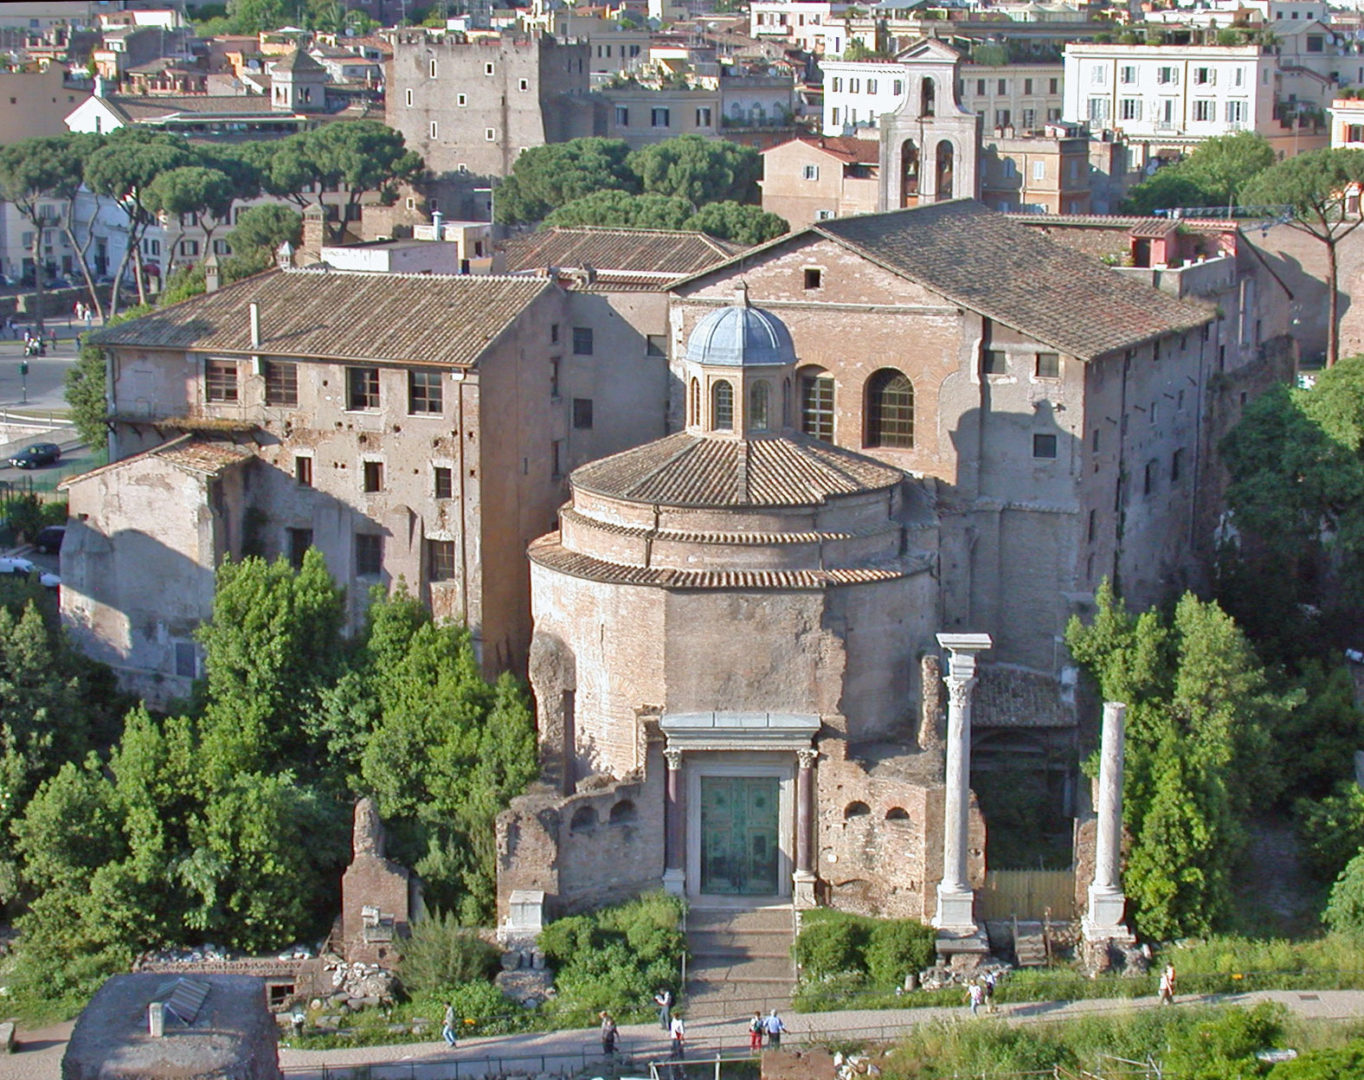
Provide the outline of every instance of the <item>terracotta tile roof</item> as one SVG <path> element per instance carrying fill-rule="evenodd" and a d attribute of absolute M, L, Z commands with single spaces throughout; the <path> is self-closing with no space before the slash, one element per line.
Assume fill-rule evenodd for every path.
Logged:
<path fill-rule="evenodd" d="M 698 571 L 650 567 L 610 562 L 563 548 L 557 532 L 539 538 L 528 547 L 528 555 L 532 562 L 569 575 L 612 584 L 639 585 L 684 589 L 717 588 L 755 590 L 806 590 L 892 580 L 909 576 L 927 568 L 921 561 L 900 561 L 880 566 L 822 569 Z"/>
<path fill-rule="evenodd" d="M 879 142 L 847 136 L 800 136 L 789 141 L 769 148 L 762 153 L 767 153 L 793 142 L 799 142 L 825 152 L 847 164 L 863 164 L 874 165 L 879 164 L 880 156 Z"/>
<path fill-rule="evenodd" d="M 723 242 L 699 232 L 641 229 L 579 227 L 546 229 L 511 240 L 506 247 L 507 268 L 514 272 L 555 267 L 590 267 L 604 271 L 665 273 L 676 277 L 693 273 L 729 258 L 741 250 L 741 246 Z"/>
<path fill-rule="evenodd" d="M 975 724 L 983 728 L 1020 727 L 1073 727 L 1076 723 L 1075 711 L 1063 701 L 1061 688 L 1056 679 L 1047 674 L 1013 666 L 985 663 L 978 667 L 977 674 L 979 681 L 974 693 L 973 718 Z"/>
<path fill-rule="evenodd" d="M 112 95 L 104 99 L 131 120 L 168 117 L 186 113 L 211 115 L 250 116 L 293 115 L 273 108 L 268 97 L 261 95 L 236 95 L 226 96 L 185 94 L 144 96 Z"/>
<path fill-rule="evenodd" d="M 156 458 L 181 469 L 212 478 L 257 456 L 251 447 L 221 440 L 212 440 L 185 433 L 160 445 L 78 475 L 68 476 L 57 486 L 64 491 L 71 485 L 125 467 L 130 464 Z"/>
<path fill-rule="evenodd" d="M 274 271 L 243 280 L 93 335 L 92 340 L 102 345 L 381 362 L 462 367 L 473 365 L 488 345 L 507 329 L 532 301 L 555 286 L 544 279 L 291 270 Z M 249 304 L 259 303 L 261 334 L 259 347 L 251 344 Z"/>
<path fill-rule="evenodd" d="M 1081 359 L 1090 359 L 1164 335 L 1186 331 L 1214 318 L 1211 307 L 1174 298 L 1154 288 L 1127 279 L 1096 261 L 972 200 L 961 199 L 893 212 L 837 219 L 814 226 L 813 231 L 848 246 L 893 271 L 925 285 L 957 303 Z"/>
<path fill-rule="evenodd" d="M 738 439 L 699 436 L 684 431 L 580 467 L 571 475 L 574 487 L 611 497 L 672 506 L 701 507 L 764 506 L 819 506 L 834 497 L 889 488 L 905 478 L 901 471 L 859 454 L 802 435 L 788 434 Z"/>

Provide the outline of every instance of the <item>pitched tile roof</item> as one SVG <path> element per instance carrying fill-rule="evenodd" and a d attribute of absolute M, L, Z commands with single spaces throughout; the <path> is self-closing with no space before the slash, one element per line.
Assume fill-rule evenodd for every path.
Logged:
<path fill-rule="evenodd" d="M 889 488 L 905 478 L 901 471 L 863 455 L 795 433 L 745 439 L 706 437 L 681 432 L 582 466 L 571 475 L 574 487 L 615 498 L 682 507 L 805 506 L 821 505 L 833 497 Z"/>
<path fill-rule="evenodd" d="M 544 279 L 291 270 L 258 275 L 92 335 L 92 341 L 101 345 L 285 356 L 316 359 L 373 361 L 412 365 L 468 367 L 541 294 L 556 287 Z M 257 347 L 251 344 L 249 304 L 259 304 L 261 340 Z"/>
<path fill-rule="evenodd" d="M 560 228 L 547 229 L 513 239 L 506 246 L 507 269 L 514 272 L 555 267 L 592 267 L 598 270 L 665 273 L 676 276 L 694 273 L 729 258 L 741 249 L 740 245 L 725 243 L 700 232 L 592 227 Z"/>
<path fill-rule="evenodd" d="M 880 142 L 848 136 L 799 136 L 789 142 L 800 142 L 817 149 L 822 150 L 846 164 L 862 164 L 875 165 L 880 163 Z M 788 144 L 782 143 L 762 151 L 766 153 Z"/>
<path fill-rule="evenodd" d="M 221 440 L 213 440 L 190 434 L 183 434 L 155 447 L 80 474 L 67 477 L 58 486 L 58 490 L 66 490 L 73 484 L 126 467 L 130 464 L 153 459 L 161 460 L 183 470 L 210 478 L 219 476 L 229 469 L 245 463 L 257 456 L 251 447 Z"/>
<path fill-rule="evenodd" d="M 1129 280 L 1098 262 L 974 201 L 962 199 L 894 212 L 837 219 L 817 225 L 814 230 L 851 247 L 890 269 L 937 291 L 951 300 L 1080 359 L 1089 359 L 1169 333 L 1178 333 L 1206 323 L 1215 316 L 1209 306 L 1176 299 L 1150 286 Z"/>

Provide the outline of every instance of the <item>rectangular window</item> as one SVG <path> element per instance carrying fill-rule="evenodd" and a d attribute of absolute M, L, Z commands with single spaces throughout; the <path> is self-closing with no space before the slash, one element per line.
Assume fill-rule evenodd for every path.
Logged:
<path fill-rule="evenodd" d="M 379 371 L 377 367 L 351 367 L 347 369 L 347 409 L 352 410 L 373 410 L 379 408 Z"/>
<path fill-rule="evenodd" d="M 289 562 L 294 569 L 301 569 L 306 552 L 313 544 L 313 531 L 308 528 L 287 528 L 286 533 Z"/>
<path fill-rule="evenodd" d="M 1033 94 L 1033 80 L 1029 78 L 1024 79 L 1024 94 L 1029 95 Z"/>
<path fill-rule="evenodd" d="M 1011 115 L 1010 110 L 1006 109 L 997 109 L 995 112 L 994 126 L 998 128 L 1008 127 L 1010 125 Z"/>
<path fill-rule="evenodd" d="M 801 430 L 806 434 L 826 442 L 832 442 L 834 437 L 834 378 L 826 372 L 815 375 L 804 375 L 800 381 Z"/>
<path fill-rule="evenodd" d="M 496 128 L 485 128 L 485 141 L 491 142 L 496 141 Z"/>
<path fill-rule="evenodd" d="M 355 572 L 358 577 L 377 576 L 382 572 L 383 554 L 383 537 L 377 534 L 357 533 L 355 537 Z"/>
<path fill-rule="evenodd" d="M 803 179 L 807 181 L 817 181 L 819 178 L 819 166 L 814 164 L 808 164 L 803 167 Z"/>
<path fill-rule="evenodd" d="M 296 482 L 301 486 L 313 487 L 313 458 L 305 455 L 296 455 L 294 461 L 294 473 Z"/>
<path fill-rule="evenodd" d="M 557 400 L 560 396 L 560 381 L 559 374 L 560 362 L 558 358 L 551 358 L 550 363 L 550 386 L 551 398 Z"/>
<path fill-rule="evenodd" d="M 1100 449 L 1100 429 L 1096 427 L 1097 428 L 1092 429 L 1091 440 L 1091 451 L 1097 453 Z"/>
<path fill-rule="evenodd" d="M 552 460 L 551 473 L 551 479 L 558 479 L 564 475 L 564 440 L 558 439 L 551 441 L 551 456 Z"/>
<path fill-rule="evenodd" d="M 437 61 L 433 59 L 429 61 L 429 77 L 433 79 L 437 77 Z"/>
<path fill-rule="evenodd" d="M 438 138 L 438 122 L 433 120 L 429 122 L 429 138 L 433 139 L 433 140 Z"/>
<path fill-rule="evenodd" d="M 822 287 L 822 269 L 818 268 L 806 267 L 803 272 L 804 288 L 807 290 L 818 289 Z"/>
<path fill-rule="evenodd" d="M 367 493 L 376 493 L 383 490 L 384 470 L 383 462 L 367 460 L 362 463 L 363 491 Z"/>
<path fill-rule="evenodd" d="M 655 107 L 651 109 L 651 126 L 654 128 L 666 128 L 670 127 L 670 109 L 665 107 Z"/>
<path fill-rule="evenodd" d="M 191 642 L 175 642 L 174 652 L 175 673 L 177 677 L 188 678 L 194 678 L 198 677 L 197 664 L 197 653 L 195 644 Z"/>
<path fill-rule="evenodd" d="M 495 73 L 495 65 L 491 62 L 485 63 L 485 76 L 492 77 Z"/>
<path fill-rule="evenodd" d="M 1007 92 L 1007 84 L 1005 79 L 997 79 L 997 93 L 1004 96 Z"/>
<path fill-rule="evenodd" d="M 665 357 L 667 354 L 667 335 L 646 335 L 646 355 L 656 357 Z"/>
<path fill-rule="evenodd" d="M 1058 440 L 1055 434 L 1034 433 L 1033 438 L 1033 457 L 1039 459 L 1053 459 L 1057 458 Z"/>
<path fill-rule="evenodd" d="M 858 78 L 850 78 L 848 88 L 850 93 L 855 94 L 860 92 L 861 86 L 861 80 Z"/>
<path fill-rule="evenodd" d="M 1121 66 L 1119 72 L 1119 84 L 1128 85 L 1137 83 L 1137 68 L 1134 66 Z"/>
<path fill-rule="evenodd" d="M 1177 483 L 1180 479 L 1182 471 L 1182 463 L 1184 450 L 1181 448 L 1175 450 L 1172 454 L 1170 479 L 1172 484 Z"/>
<path fill-rule="evenodd" d="M 1045 161 L 1033 161 L 1032 177 L 1034 181 L 1044 180 L 1046 174 Z"/>
<path fill-rule="evenodd" d="M 984 96 L 986 93 L 986 80 L 978 78 L 976 91 L 978 96 Z"/>
<path fill-rule="evenodd" d="M 1026 108 L 1022 110 L 1022 127 L 1030 131 L 1036 129 L 1036 109 Z"/>
<path fill-rule="evenodd" d="M 297 365 L 293 363 L 269 361 L 265 363 L 265 401 L 268 406 L 298 406 L 298 384 Z"/>
<path fill-rule="evenodd" d="M 181 242 L 181 255 L 185 257 L 198 257 L 200 246 L 198 240 L 185 240 Z"/>
<path fill-rule="evenodd" d="M 1195 99 L 1192 104 L 1192 117 L 1195 122 L 1215 122 L 1215 101 L 1211 99 Z"/>
<path fill-rule="evenodd" d="M 842 80 L 839 76 L 832 79 L 832 92 L 837 93 L 842 92 Z"/>
<path fill-rule="evenodd" d="M 1119 117 L 1123 120 L 1140 120 L 1142 115 L 1142 101 L 1138 98 L 1121 98 L 1119 102 Z"/>
<path fill-rule="evenodd" d="M 238 402 L 237 365 L 235 361 L 209 358 L 205 363 L 205 389 L 207 402 L 234 403 Z"/>
<path fill-rule="evenodd" d="M 1059 91 L 1058 86 L 1059 80 L 1055 78 L 1050 78 L 1048 91 L 1049 95 L 1056 95 Z"/>
<path fill-rule="evenodd" d="M 712 109 L 709 107 L 697 107 L 695 114 L 695 123 L 698 128 L 706 128 L 712 126 Z"/>
<path fill-rule="evenodd" d="M 1088 100 L 1088 118 L 1091 124 L 1105 124 L 1109 117 L 1109 99 L 1101 97 L 1093 97 Z"/>
<path fill-rule="evenodd" d="M 408 374 L 409 414 L 440 414 L 443 410 L 441 371 L 425 370 L 410 370 Z"/>
<path fill-rule="evenodd" d="M 457 578 L 456 546 L 454 541 L 428 539 L 427 546 L 429 580 L 435 582 L 453 580 Z"/>
<path fill-rule="evenodd" d="M 615 122 L 618 127 L 629 127 L 629 110 L 628 106 L 618 106 L 615 107 Z"/>
<path fill-rule="evenodd" d="M 988 375 L 1002 375 L 1007 373 L 1007 356 L 1004 350 L 985 350 L 983 365 L 983 372 Z"/>
<path fill-rule="evenodd" d="M 1143 487 L 1143 494 L 1148 496 L 1154 493 L 1156 486 L 1156 478 L 1157 462 L 1153 460 L 1147 463 L 1144 468 Z"/>
<path fill-rule="evenodd" d="M 229 255 L 232 253 L 229 243 L 224 239 L 215 239 L 213 242 L 213 253 L 219 255 Z"/>
<path fill-rule="evenodd" d="M 1035 375 L 1039 378 L 1059 378 L 1060 374 L 1059 365 L 1059 354 L 1052 352 L 1039 352 L 1036 357 Z"/>
<path fill-rule="evenodd" d="M 839 123 L 840 109 L 834 106 L 831 111 L 831 125 L 837 126 Z"/>
<path fill-rule="evenodd" d="M 1216 69 L 1209 67 L 1196 67 L 1193 71 L 1193 81 L 1195 85 L 1203 85 L 1208 86 L 1215 85 L 1216 81 Z"/>
<path fill-rule="evenodd" d="M 433 470 L 434 482 L 434 497 L 438 500 L 448 500 L 453 498 L 453 476 L 451 467 L 434 466 Z"/>
<path fill-rule="evenodd" d="M 1157 83 L 1163 85 L 1177 85 L 1179 81 L 1178 72 L 1177 68 L 1169 66 L 1163 66 L 1157 68 Z"/>
<path fill-rule="evenodd" d="M 457 107 L 467 107 L 468 97 L 467 99 L 467 94 L 461 93 L 456 95 L 456 101 Z"/>
<path fill-rule="evenodd" d="M 518 84 L 519 91 L 526 92 L 529 88 L 529 83 L 527 78 L 520 78 Z"/>
<path fill-rule="evenodd" d="M 590 430 L 593 426 L 593 400 L 585 398 L 574 398 L 572 402 L 572 412 L 573 428 L 580 430 Z"/>
<path fill-rule="evenodd" d="M 552 323 L 550 326 L 550 338 L 551 344 L 557 344 L 559 341 L 559 323 Z"/>
<path fill-rule="evenodd" d="M 1324 50 L 1324 37 L 1320 35 L 1308 35 L 1306 38 L 1306 51 L 1309 53 L 1322 53 Z"/>
<path fill-rule="evenodd" d="M 592 327 L 573 327 L 573 354 L 589 356 L 594 354 L 594 335 Z"/>
<path fill-rule="evenodd" d="M 414 102 L 414 96 L 412 88 L 405 91 L 405 103 L 406 107 L 412 107 Z"/>
<path fill-rule="evenodd" d="M 1245 123 L 1247 115 L 1247 103 L 1244 101 L 1228 101 L 1226 104 L 1226 121 L 1229 123 Z"/>

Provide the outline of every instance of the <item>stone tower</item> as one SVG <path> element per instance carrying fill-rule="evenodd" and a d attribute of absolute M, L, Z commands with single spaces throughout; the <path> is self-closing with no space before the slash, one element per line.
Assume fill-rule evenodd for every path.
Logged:
<path fill-rule="evenodd" d="M 980 118 L 962 109 L 957 92 L 959 71 L 963 58 L 962 53 L 931 37 L 914 43 L 896 58 L 907 71 L 907 93 L 899 108 L 881 119 L 880 206 L 885 211 L 954 198 L 979 198 L 978 150 L 980 143 Z"/>
<path fill-rule="evenodd" d="M 271 70 L 272 96 L 271 104 L 274 109 L 301 112 L 324 112 L 326 108 L 326 95 L 327 71 L 321 64 L 299 48 L 276 63 Z"/>

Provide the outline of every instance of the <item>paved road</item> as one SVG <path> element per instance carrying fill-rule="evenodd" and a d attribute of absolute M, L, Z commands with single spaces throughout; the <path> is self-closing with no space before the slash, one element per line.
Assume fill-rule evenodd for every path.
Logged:
<path fill-rule="evenodd" d="M 52 325 L 58 332 L 58 346 L 48 349 L 47 356 L 30 358 L 27 380 L 20 375 L 20 364 L 23 359 L 23 341 L 11 339 L 0 330 L 0 409 L 20 409 L 26 411 L 57 410 L 64 412 L 67 408 L 63 391 L 64 374 L 75 360 L 78 350 L 76 335 L 84 327 L 69 327 L 64 321 Z"/>
<path fill-rule="evenodd" d="M 290 1080 L 322 1080 L 326 1066 L 337 1080 L 334 1069 L 373 1063 L 372 1080 L 471 1080 L 491 1072 L 521 1072 L 534 1076 L 541 1072 L 557 1072 L 601 1060 L 595 1029 L 464 1039 L 453 1052 L 438 1041 L 346 1050 L 306 1051 L 282 1048 L 279 1061 Z M 917 1025 L 952 1019 L 970 1021 L 966 1007 L 824 1013 L 786 1016 L 790 1045 L 813 1039 L 892 1039 Z M 1276 1000 L 1301 1017 L 1330 1020 L 1364 1019 L 1364 991 L 1264 991 L 1211 997 L 1180 996 L 1179 1003 L 1251 1004 Z M 0 1056 L 0 1080 L 60 1080 L 60 1062 L 72 1025 L 68 1023 L 37 1030 L 19 1032 L 20 1048 L 14 1056 Z M 1085 1015 L 1120 1014 L 1160 1006 L 1156 997 L 1003 1004 L 996 1017 L 1009 1023 L 1051 1022 Z M 748 1044 L 744 1019 L 699 1021 L 689 1025 L 689 1059 L 745 1052 Z M 655 1025 L 632 1025 L 621 1028 L 621 1051 L 639 1062 L 666 1057 L 667 1040 Z M 977 1022 L 994 1022 L 995 1018 L 982 1016 Z"/>

